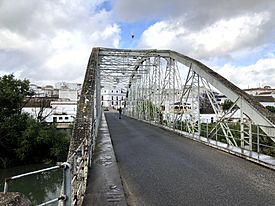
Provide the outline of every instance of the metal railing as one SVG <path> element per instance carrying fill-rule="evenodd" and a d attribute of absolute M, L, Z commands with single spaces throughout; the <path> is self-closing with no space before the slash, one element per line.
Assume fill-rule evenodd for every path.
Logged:
<path fill-rule="evenodd" d="M 7 178 L 5 178 L 4 189 L 4 193 L 6 193 L 8 192 L 9 184 L 10 181 L 22 178 L 27 176 L 39 174 L 50 171 L 59 169 L 63 169 L 63 182 L 64 182 L 62 190 L 63 191 L 60 195 L 60 196 L 43 203 L 40 203 L 39 206 L 52 204 L 53 203 L 57 202 L 62 201 L 64 206 L 71 206 L 71 195 L 70 190 L 71 192 L 71 186 L 70 182 L 71 178 L 71 166 L 69 163 L 65 162 L 55 166 L 51 167 L 34 171 L 14 176 Z"/>
<path fill-rule="evenodd" d="M 55 166 L 34 171 L 10 177 L 5 179 L 4 189 L 4 193 L 8 193 L 9 183 L 10 181 L 26 177 L 27 176 L 39 174 L 50 171 L 61 169 L 63 168 L 63 180 L 61 192 L 60 196 L 50 200 L 46 202 L 40 203 L 39 206 L 53 204 L 51 203 L 59 202 L 59 205 L 68 206 L 72 206 L 81 205 L 83 200 L 84 194 L 86 189 L 86 185 L 88 173 L 88 168 L 91 163 L 92 151 L 94 146 L 91 147 L 91 145 L 87 139 L 84 139 L 83 141 L 71 156 L 69 157 L 67 162 L 64 162 Z"/>
<path fill-rule="evenodd" d="M 86 72 L 82 89 L 80 98 L 78 102 L 77 114 L 73 128 L 73 133 L 70 145 L 67 161 L 59 165 L 52 167 L 11 177 L 6 179 L 5 182 L 4 192 L 8 192 L 8 182 L 20 178 L 30 175 L 61 168 L 64 167 L 63 182 L 60 196 L 39 205 L 47 205 L 55 202 L 59 202 L 59 205 L 70 206 L 68 205 L 78 206 L 82 204 L 87 183 L 88 169 L 91 165 L 92 158 L 95 147 L 97 134 L 101 116 L 100 88 L 99 75 L 99 71 L 97 65 L 97 52 L 92 52 L 93 58 L 90 58 Z"/>
<path fill-rule="evenodd" d="M 89 129 L 90 131 L 88 132 L 90 137 L 89 139 L 85 138 L 74 152 L 68 157 L 67 161 L 51 167 L 38 170 L 10 177 L 5 179 L 4 189 L 4 193 L 8 193 L 9 183 L 10 181 L 26 177 L 27 176 L 39 174 L 50 171 L 61 169 L 63 168 L 63 180 L 61 192 L 60 196 L 55 198 L 39 204 L 39 206 L 52 204 L 53 203 L 59 202 L 59 205 L 67 206 L 71 206 L 82 205 L 84 194 L 86 190 L 86 186 L 88 173 L 88 169 L 91 165 L 92 157 L 95 146 L 96 140 L 96 132 L 98 125 L 95 120 Z"/>
<path fill-rule="evenodd" d="M 222 128 L 216 126 L 216 122 L 211 122 L 207 120 L 201 121 L 204 122 L 200 124 L 200 132 L 193 133 L 188 130 L 188 127 L 185 121 L 180 121 L 175 124 L 170 124 L 164 121 L 161 124 L 159 120 L 150 120 L 140 119 L 141 120 L 150 124 L 156 125 L 184 136 L 204 143 L 208 145 L 246 158 L 249 160 L 253 161 L 270 168 L 275 169 L 275 143 L 271 140 L 275 138 L 275 135 L 269 135 L 265 133 L 266 130 L 270 130 L 274 131 L 275 129 L 274 127 L 263 125 L 259 125 L 251 124 L 250 139 L 248 137 L 244 138 L 240 137 L 245 133 L 248 134 L 248 132 L 242 131 L 239 127 L 246 123 L 234 122 L 228 122 L 229 129 L 233 135 L 233 137 L 237 144 L 236 146 L 232 145 L 229 145 L 224 134 L 221 129 Z M 138 118 L 130 114 L 124 114 L 136 119 L 140 118 Z M 214 129 L 211 134 L 211 132 L 214 127 Z"/>
<path fill-rule="evenodd" d="M 257 160 L 261 160 L 259 158 L 261 154 L 273 157 L 275 158 L 275 144 L 271 139 L 271 138 L 275 138 L 274 136 L 269 136 L 263 132 L 263 128 L 270 129 L 274 129 L 273 127 L 262 125 L 252 125 L 251 134 L 251 140 L 246 139 L 242 139 L 241 136 L 242 132 L 238 129 L 235 129 L 241 124 L 239 123 L 232 123 L 232 128 L 230 128 L 230 131 L 234 134 L 234 138 L 241 149 L 241 152 L 244 153 L 245 151 L 256 152 L 257 154 Z M 214 141 L 218 142 L 222 142 L 226 143 L 225 138 L 225 136 L 221 133 L 219 133 L 219 128 L 215 128 L 214 134 L 211 138 L 209 134 L 209 131 L 213 128 L 212 124 L 207 121 L 204 125 L 204 126 L 201 130 L 200 136 L 208 139 L 208 143 L 210 139 L 216 140 Z M 243 141 L 246 145 L 252 145 L 249 147 L 250 146 L 242 147 L 241 145 Z M 229 127 L 231 127 L 230 125 L 229 123 Z M 183 128 L 180 129 L 183 130 Z"/>

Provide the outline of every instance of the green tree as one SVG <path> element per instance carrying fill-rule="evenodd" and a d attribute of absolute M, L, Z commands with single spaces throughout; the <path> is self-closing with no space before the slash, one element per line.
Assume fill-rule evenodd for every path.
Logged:
<path fill-rule="evenodd" d="M 222 108 L 224 112 L 227 112 L 232 106 L 234 104 L 231 100 L 227 99 L 226 99 L 222 105 Z M 236 106 L 237 105 L 233 106 L 236 107 Z"/>
<path fill-rule="evenodd" d="M 69 141 L 65 134 L 56 129 L 55 125 L 50 125 L 40 122 L 36 119 L 32 118 L 29 114 L 22 112 L 26 97 L 33 94 L 29 87 L 29 80 L 16 80 L 13 75 L 6 75 L 0 78 L 0 166 L 5 167 L 29 163 L 38 163 L 46 160 L 59 161 L 65 160 L 69 143 Z"/>
<path fill-rule="evenodd" d="M 266 107 L 270 112 L 275 113 L 275 107 L 273 106 L 266 106 Z"/>
<path fill-rule="evenodd" d="M 27 80 L 19 80 L 15 79 L 13 75 L 5 75 L 2 77 L 0 77 L 0 118 L 8 117 L 13 115 L 16 114 L 20 114 L 22 109 L 24 105 L 24 100 L 26 96 L 30 96 L 34 93 L 29 89 L 29 81 Z"/>
<path fill-rule="evenodd" d="M 16 152 L 15 152 L 17 144 L 18 139 L 20 136 L 22 131 L 26 130 L 26 122 L 29 117 L 25 114 L 21 114 L 22 109 L 25 97 L 32 94 L 29 89 L 29 82 L 26 80 L 16 80 L 13 75 L 5 75 L 2 77 L 0 77 L 0 159 L 4 167 L 16 160 Z"/>

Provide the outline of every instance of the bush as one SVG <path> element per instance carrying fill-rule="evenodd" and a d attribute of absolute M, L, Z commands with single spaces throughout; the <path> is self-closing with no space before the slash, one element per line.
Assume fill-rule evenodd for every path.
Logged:
<path fill-rule="evenodd" d="M 32 94 L 29 88 L 29 83 L 26 79 L 22 81 L 14 79 L 13 75 L 6 75 L 0 78 L 0 152 L 0 167 L 6 167 L 30 163 L 40 163 L 46 161 L 64 161 L 66 158 L 69 145 L 69 140 L 64 132 L 62 132 L 56 129 L 55 125 L 51 125 L 41 122 L 27 114 L 21 112 L 24 102 L 25 97 Z"/>

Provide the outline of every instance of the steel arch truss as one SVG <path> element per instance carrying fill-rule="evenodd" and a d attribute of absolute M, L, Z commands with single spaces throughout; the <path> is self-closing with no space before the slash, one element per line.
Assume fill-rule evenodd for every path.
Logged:
<path fill-rule="evenodd" d="M 275 116 L 249 95 L 215 72 L 198 61 L 173 51 L 167 50 L 133 50 L 102 48 L 94 48 L 90 56 L 78 105 L 77 112 L 70 145 L 67 162 L 71 165 L 72 181 L 71 197 L 67 197 L 67 202 L 80 205 L 83 199 L 85 192 L 88 168 L 91 164 L 93 153 L 96 143 L 96 138 L 102 112 L 101 103 L 101 89 L 105 87 L 114 87 L 119 86 L 127 89 L 126 102 L 123 109 L 123 113 L 129 116 L 178 131 L 192 138 L 200 139 L 205 138 L 210 143 L 214 141 L 227 143 L 227 149 L 231 151 L 233 147 L 250 153 L 257 152 L 257 161 L 267 166 L 274 164 L 275 160 L 267 161 L 267 156 L 260 153 L 275 155 Z M 222 93 L 233 102 L 231 106 L 224 112 L 216 97 L 216 91 Z M 213 121 L 209 122 L 203 119 L 203 104 L 208 112 L 212 110 Z M 231 120 L 237 117 L 238 122 L 232 125 Z M 263 145 L 262 140 L 268 145 Z M 249 154 L 249 158 L 254 158 Z"/>
<path fill-rule="evenodd" d="M 107 85 L 117 85 L 124 86 L 127 90 L 126 103 L 124 107 L 124 114 L 132 117 L 175 129 L 187 132 L 190 136 L 199 138 L 202 136 L 211 139 L 215 139 L 226 143 L 231 146 L 239 147 L 245 149 L 253 150 L 253 131 L 254 125 L 258 125 L 261 134 L 263 133 L 271 140 L 275 143 L 275 131 L 274 127 L 275 119 L 272 114 L 252 97 L 224 78 L 209 68 L 198 61 L 173 51 L 167 50 L 133 50 L 101 48 L 95 48 L 92 52 L 97 53 L 98 59 L 96 69 L 101 88 Z M 223 110 L 222 106 L 218 101 L 217 96 L 217 92 L 223 94 L 233 102 L 231 106 L 228 110 Z M 212 113 L 212 120 L 204 120 L 203 113 L 203 109 Z M 98 95 L 100 98 L 100 90 Z M 235 121 L 234 125 L 231 121 Z"/>

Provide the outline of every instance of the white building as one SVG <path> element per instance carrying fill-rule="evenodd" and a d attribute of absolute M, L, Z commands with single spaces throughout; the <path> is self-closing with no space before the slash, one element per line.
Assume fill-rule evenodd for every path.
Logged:
<path fill-rule="evenodd" d="M 71 101 L 77 101 L 78 97 L 78 94 L 77 90 L 67 89 L 59 89 L 59 99 L 67 99 Z"/>
<path fill-rule="evenodd" d="M 38 86 L 34 84 L 30 84 L 30 88 L 35 92 L 34 98 L 32 98 L 30 102 L 27 106 L 23 108 L 23 111 L 29 113 L 36 118 L 43 107 L 43 117 L 46 117 L 44 121 L 48 122 L 67 123 L 73 122 L 76 116 L 77 108 L 78 92 L 81 91 L 81 84 L 71 83 L 67 83 L 64 82 L 57 84 L 58 88 L 54 88 L 53 86 L 49 85 L 42 87 Z M 41 103 L 44 105 L 41 107 Z"/>
<path fill-rule="evenodd" d="M 38 115 L 41 109 L 40 107 L 25 107 L 21 110 L 24 112 L 28 113 L 35 118 L 37 118 Z M 49 107 L 43 109 L 43 114 L 42 114 L 45 119 L 44 121 L 47 122 L 53 122 L 52 117 L 53 112 L 54 114 L 54 109 Z"/>
<path fill-rule="evenodd" d="M 77 108 L 77 101 L 52 101 L 51 104 L 51 106 L 54 110 L 53 115 L 52 113 L 50 121 L 53 122 L 73 122 L 76 116 Z"/>
<path fill-rule="evenodd" d="M 55 84 L 55 88 L 59 89 L 66 88 L 73 90 L 81 90 L 81 86 L 82 88 L 81 84 L 77 83 L 72 83 L 62 82 L 58 82 Z"/>
<path fill-rule="evenodd" d="M 275 89 L 273 89 L 269 86 L 263 86 L 265 87 L 260 88 L 262 87 L 254 88 L 246 89 L 242 90 L 249 94 L 255 96 L 273 96 L 275 99 Z"/>
<path fill-rule="evenodd" d="M 111 108 L 109 107 L 116 108 L 123 107 L 124 103 L 125 105 L 126 93 L 126 89 L 124 88 L 114 87 L 116 88 L 102 88 L 101 91 L 101 105 L 104 107 Z"/>
<path fill-rule="evenodd" d="M 63 122 L 66 123 L 73 122 L 76 116 L 77 106 L 77 102 L 69 101 L 51 101 L 50 106 L 45 106 L 47 107 L 43 108 L 43 112 L 42 116 L 45 117 L 45 122 L 55 122 L 59 123 Z M 30 114 L 35 118 L 37 118 L 38 115 L 41 110 L 41 107 L 37 107 L 34 106 L 30 107 L 25 107 L 23 108 L 23 112 L 26 112 Z"/>
<path fill-rule="evenodd" d="M 59 90 L 55 88 L 51 85 L 47 85 L 42 87 L 43 86 L 38 86 L 35 84 L 30 84 L 30 89 L 35 92 L 34 97 L 58 97 L 59 93 Z"/>

